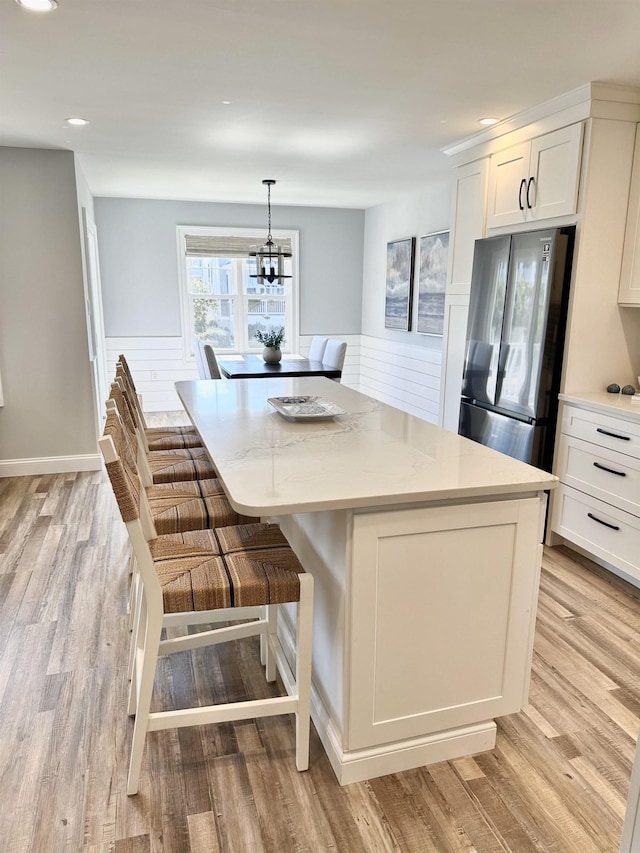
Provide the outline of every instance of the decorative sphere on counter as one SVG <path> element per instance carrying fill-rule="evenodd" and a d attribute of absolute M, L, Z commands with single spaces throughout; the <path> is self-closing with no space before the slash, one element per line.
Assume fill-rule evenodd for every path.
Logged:
<path fill-rule="evenodd" d="M 620 387 L 617 383 L 613 383 L 609 385 L 608 384 L 607 389 L 606 389 L 608 393 L 620 393 Z"/>

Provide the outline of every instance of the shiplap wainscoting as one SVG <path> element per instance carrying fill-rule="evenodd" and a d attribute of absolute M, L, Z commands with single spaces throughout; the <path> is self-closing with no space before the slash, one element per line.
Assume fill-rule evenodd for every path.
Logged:
<path fill-rule="evenodd" d="M 435 424 L 438 420 L 440 384 L 441 353 L 439 348 L 427 349 L 362 335 L 335 335 L 348 343 L 341 383 Z M 128 361 L 145 410 L 149 412 L 176 411 L 182 408 L 174 388 L 175 381 L 198 378 L 195 362 L 185 359 L 183 340 L 179 337 L 119 337 L 106 339 L 108 377 L 113 376 L 118 355 L 124 353 Z M 307 356 L 312 336 L 306 335 L 299 338 L 299 353 Z"/>
<path fill-rule="evenodd" d="M 418 347 L 362 335 L 360 339 L 360 376 L 358 390 L 397 408 L 433 423 L 438 423 L 441 363 L 441 339 L 435 338 L 433 348 Z"/>

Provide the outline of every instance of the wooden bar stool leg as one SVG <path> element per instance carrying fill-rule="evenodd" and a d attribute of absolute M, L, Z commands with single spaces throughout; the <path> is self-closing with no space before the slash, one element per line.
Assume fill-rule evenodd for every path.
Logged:
<path fill-rule="evenodd" d="M 131 684 L 136 686 L 137 699 L 136 704 L 136 714 L 132 742 L 129 772 L 127 786 L 127 794 L 132 795 L 137 793 L 144 749 L 149 720 L 149 714 L 162 627 L 162 617 L 157 608 L 148 608 L 145 614 L 145 625 L 140 627 L 139 633 L 143 635 L 141 646 L 141 660 L 139 666 L 138 678 Z"/>
<path fill-rule="evenodd" d="M 298 705 L 296 713 L 296 766 L 299 771 L 307 770 L 309 765 L 310 704 L 312 655 L 313 611 L 313 577 L 310 573 L 300 574 L 300 596 L 297 606 L 297 639 L 296 662 L 296 679 L 298 698 Z"/>
<path fill-rule="evenodd" d="M 139 595 L 138 610 L 131 640 L 130 660 L 129 664 L 130 668 L 130 682 L 128 707 L 127 712 L 129 716 L 135 716 L 137 709 L 139 674 L 139 665 L 144 654 L 144 641 L 148 617 L 146 597 L 142 588 Z"/>
<path fill-rule="evenodd" d="M 265 663 L 264 661 L 267 682 L 272 682 L 276 681 L 277 661 L 274 652 L 274 642 L 277 631 L 277 627 L 278 605 L 266 606 L 266 614 L 267 628 L 265 636 Z"/>

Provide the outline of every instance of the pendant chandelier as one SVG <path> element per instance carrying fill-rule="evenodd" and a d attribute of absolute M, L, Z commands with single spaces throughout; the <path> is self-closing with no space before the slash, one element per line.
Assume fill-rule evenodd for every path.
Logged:
<path fill-rule="evenodd" d="M 285 280 L 293 276 L 283 274 L 284 265 L 284 259 L 292 257 L 292 253 L 273 243 L 271 231 L 271 204 L 270 200 L 271 186 L 275 185 L 276 181 L 272 179 L 266 179 L 261 182 L 267 186 L 268 196 L 268 233 L 266 242 L 261 246 L 250 246 L 249 257 L 256 257 L 257 272 L 249 277 L 256 279 L 259 284 L 267 282 L 270 286 L 276 283 L 281 286 Z"/>

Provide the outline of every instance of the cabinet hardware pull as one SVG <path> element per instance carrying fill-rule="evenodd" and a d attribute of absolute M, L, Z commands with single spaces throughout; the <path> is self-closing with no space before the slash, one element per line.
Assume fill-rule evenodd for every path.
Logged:
<path fill-rule="evenodd" d="M 617 434 L 606 430 L 601 428 L 597 428 L 596 432 L 603 434 L 607 436 L 626 441 L 630 441 L 630 437 Z"/>
<path fill-rule="evenodd" d="M 597 522 L 602 525 L 615 531 L 619 531 L 620 530 L 619 526 L 614 525 L 604 521 L 596 517 L 596 516 L 589 512 L 587 514 L 589 518 Z"/>
<path fill-rule="evenodd" d="M 593 466 L 599 469 L 618 476 L 623 477 L 627 476 L 626 472 L 622 472 L 611 469 L 597 462 L 593 462 Z"/>
<path fill-rule="evenodd" d="M 522 195 L 523 187 L 524 187 L 526 183 L 526 179 L 523 178 L 520 185 L 518 198 L 519 208 L 522 211 L 524 211 L 524 206 L 522 200 Z"/>
<path fill-rule="evenodd" d="M 526 190 L 526 202 L 528 209 L 532 209 L 530 198 L 530 189 L 534 181 L 534 177 L 530 177 L 527 183 Z"/>

